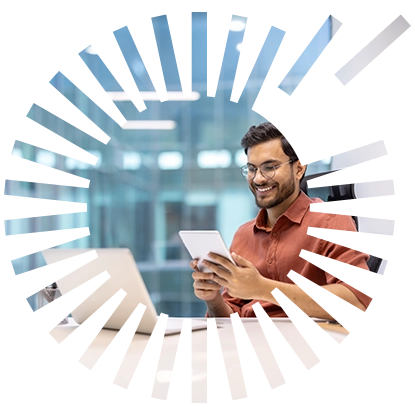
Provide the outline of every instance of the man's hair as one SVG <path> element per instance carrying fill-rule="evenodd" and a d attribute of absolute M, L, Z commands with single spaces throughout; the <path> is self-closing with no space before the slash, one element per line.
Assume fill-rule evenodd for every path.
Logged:
<path fill-rule="evenodd" d="M 246 155 L 249 148 L 255 145 L 275 139 L 280 139 L 283 151 L 291 160 L 296 161 L 298 160 L 298 156 L 296 154 L 294 150 L 288 141 L 283 135 L 273 124 L 269 122 L 265 122 L 256 126 L 251 126 L 248 131 L 244 136 L 241 141 L 241 145 L 244 149 Z"/>

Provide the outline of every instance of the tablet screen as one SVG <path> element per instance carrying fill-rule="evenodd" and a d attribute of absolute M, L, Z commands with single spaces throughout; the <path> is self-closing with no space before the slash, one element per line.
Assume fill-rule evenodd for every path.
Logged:
<path fill-rule="evenodd" d="M 208 256 L 209 251 L 210 252 L 223 256 L 235 264 L 225 243 L 218 230 L 204 231 L 185 231 L 181 230 L 179 234 L 185 246 L 193 259 L 199 259 L 198 267 L 201 272 L 211 272 L 211 270 L 203 266 L 201 263 L 204 259 L 213 262 Z"/>

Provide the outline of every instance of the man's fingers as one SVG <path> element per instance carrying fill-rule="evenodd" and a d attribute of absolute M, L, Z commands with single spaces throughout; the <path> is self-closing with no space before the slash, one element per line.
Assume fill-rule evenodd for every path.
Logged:
<path fill-rule="evenodd" d="M 196 280 L 195 282 L 194 280 L 193 287 L 197 290 L 216 291 L 220 290 L 221 286 L 215 282 L 210 280 L 206 281 L 207 280 Z"/>
<path fill-rule="evenodd" d="M 199 271 L 197 264 L 198 266 L 198 260 L 196 259 L 192 260 L 190 263 L 190 267 L 195 271 Z"/>
<path fill-rule="evenodd" d="M 197 271 L 197 272 L 192 273 L 192 278 L 195 280 L 210 280 L 215 275 L 212 273 L 206 273 Z"/>
<path fill-rule="evenodd" d="M 230 266 L 234 265 L 227 259 L 220 255 L 212 253 L 209 253 L 208 256 L 217 263 L 219 264 L 223 267 L 227 269 L 229 269 L 229 265 Z"/>
<path fill-rule="evenodd" d="M 204 266 L 210 269 L 216 276 L 220 276 L 222 278 L 226 280 L 230 273 L 228 269 L 221 265 L 216 264 L 212 262 L 205 260 L 202 261 L 202 262 Z M 231 265 L 230 261 L 225 260 L 228 262 L 227 266 Z"/>
<path fill-rule="evenodd" d="M 253 265 L 252 263 L 241 256 L 233 252 L 232 251 L 231 255 L 235 262 L 239 267 L 245 267 L 249 268 L 253 267 Z"/>

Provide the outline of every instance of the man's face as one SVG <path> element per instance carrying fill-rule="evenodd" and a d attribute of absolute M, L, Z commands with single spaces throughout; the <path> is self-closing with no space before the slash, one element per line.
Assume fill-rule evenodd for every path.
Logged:
<path fill-rule="evenodd" d="M 254 179 L 248 181 L 250 189 L 254 195 L 256 204 L 260 208 L 270 209 L 280 204 L 293 195 L 297 188 L 294 171 L 293 163 L 287 163 L 275 170 L 275 175 L 270 179 L 263 176 L 260 171 L 259 167 L 265 163 L 269 163 L 276 165 L 288 162 L 291 159 L 283 152 L 280 139 L 274 139 L 269 141 L 256 145 L 248 149 L 248 163 L 258 168 Z"/>

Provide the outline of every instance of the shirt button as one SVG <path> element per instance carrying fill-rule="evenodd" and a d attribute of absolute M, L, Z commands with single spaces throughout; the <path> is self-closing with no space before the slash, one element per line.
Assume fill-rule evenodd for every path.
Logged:
<path fill-rule="evenodd" d="M 267 262 L 269 263 L 267 264 L 272 264 L 273 260 L 271 259 L 270 258 Z"/>

